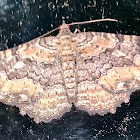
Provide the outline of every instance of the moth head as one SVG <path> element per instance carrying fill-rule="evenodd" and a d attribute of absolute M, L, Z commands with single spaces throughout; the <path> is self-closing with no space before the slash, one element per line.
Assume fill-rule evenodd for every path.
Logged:
<path fill-rule="evenodd" d="M 63 19 L 63 21 L 62 25 L 59 26 L 59 29 L 60 31 L 64 29 L 68 29 L 69 31 L 70 27 L 68 24 L 67 25 Z"/>
<path fill-rule="evenodd" d="M 72 41 L 72 33 L 71 33 L 69 25 L 67 25 L 63 20 L 63 24 L 59 26 L 59 30 L 60 30 L 58 37 L 59 35 L 60 44 L 63 45 L 70 45 L 70 44 Z"/>
<path fill-rule="evenodd" d="M 70 28 L 71 27 L 64 22 L 66 21 L 63 21 L 62 25 L 59 26 L 59 32 L 60 30 L 59 35 L 63 35 L 70 34 L 71 33 Z"/>

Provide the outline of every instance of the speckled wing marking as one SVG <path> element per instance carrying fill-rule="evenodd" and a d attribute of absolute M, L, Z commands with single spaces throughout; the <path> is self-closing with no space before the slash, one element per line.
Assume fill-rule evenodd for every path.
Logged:
<path fill-rule="evenodd" d="M 77 62 L 78 66 L 78 86 L 77 101 L 75 105 L 82 110 L 86 110 L 89 114 L 93 114 L 97 113 L 103 115 L 108 112 L 115 113 L 117 107 L 123 102 L 129 102 L 130 94 L 134 91 L 140 88 L 140 36 L 120 35 L 116 34 L 104 33 L 89 32 L 87 33 L 80 33 L 76 35 L 75 39 L 78 45 L 79 50 L 82 57 L 78 59 L 82 61 Z"/>
<path fill-rule="evenodd" d="M 29 116 L 34 118 L 36 122 L 45 121 L 43 122 L 48 122 L 61 116 L 66 112 L 70 110 L 71 106 L 68 101 L 63 84 L 61 77 L 60 68 L 59 70 L 57 59 L 55 58 L 56 54 L 56 49 L 57 39 L 54 37 L 49 37 L 43 38 L 33 40 L 14 48 L 3 51 L 0 52 L 0 101 L 6 104 L 18 106 L 21 114 L 28 114 Z"/>

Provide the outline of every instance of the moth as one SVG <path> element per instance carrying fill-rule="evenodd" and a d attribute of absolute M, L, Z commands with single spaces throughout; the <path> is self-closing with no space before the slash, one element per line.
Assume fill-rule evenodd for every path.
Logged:
<path fill-rule="evenodd" d="M 81 110 L 87 111 L 91 115 L 98 114 L 103 115 L 109 113 L 115 113 L 117 107 L 121 105 L 122 102 L 128 103 L 132 92 L 140 88 L 140 36 L 130 35 L 126 35 L 98 32 L 90 32 L 72 33 L 67 24 L 63 23 L 60 27 L 60 30 L 58 36 L 41 37 L 30 41 L 13 48 L 2 51 L 0 51 L 0 102 L 18 107 L 22 115 L 28 114 L 32 118 L 38 123 L 43 121 L 47 123 L 54 119 L 57 119 L 67 112 L 71 110 L 72 104 Z"/>

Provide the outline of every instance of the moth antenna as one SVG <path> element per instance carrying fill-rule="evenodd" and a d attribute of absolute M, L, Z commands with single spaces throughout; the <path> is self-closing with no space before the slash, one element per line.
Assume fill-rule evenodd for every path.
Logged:
<path fill-rule="evenodd" d="M 114 19 L 107 18 L 105 19 L 100 19 L 87 21 L 81 22 L 76 22 L 68 24 L 66 25 L 70 25 L 68 26 L 79 24 L 77 25 L 82 24 L 87 24 L 96 22 L 109 21 L 118 22 L 118 20 Z"/>
<path fill-rule="evenodd" d="M 47 36 L 53 32 L 60 29 L 59 28 L 59 27 L 56 28 L 50 31 L 49 32 L 42 35 L 37 38 L 40 38 L 46 36 Z"/>
<path fill-rule="evenodd" d="M 72 26 L 70 25 L 83 24 L 87 24 L 96 22 L 109 21 L 118 22 L 118 20 L 109 18 L 105 18 L 107 19 L 100 19 L 87 21 L 81 22 L 76 22 L 68 24 L 66 25 Z M 39 38 L 50 35 L 51 33 L 59 29 L 59 27 L 56 28 L 50 31 L 49 32 L 42 35 L 36 38 Z M 65 23 L 65 21 L 63 18 L 63 23 Z"/>

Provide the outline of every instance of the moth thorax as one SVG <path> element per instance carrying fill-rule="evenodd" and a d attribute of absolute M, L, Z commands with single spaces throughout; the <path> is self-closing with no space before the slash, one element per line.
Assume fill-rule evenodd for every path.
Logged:
<path fill-rule="evenodd" d="M 72 42 L 72 38 L 70 34 L 68 34 L 60 36 L 60 45 L 63 46 L 71 46 Z"/>

